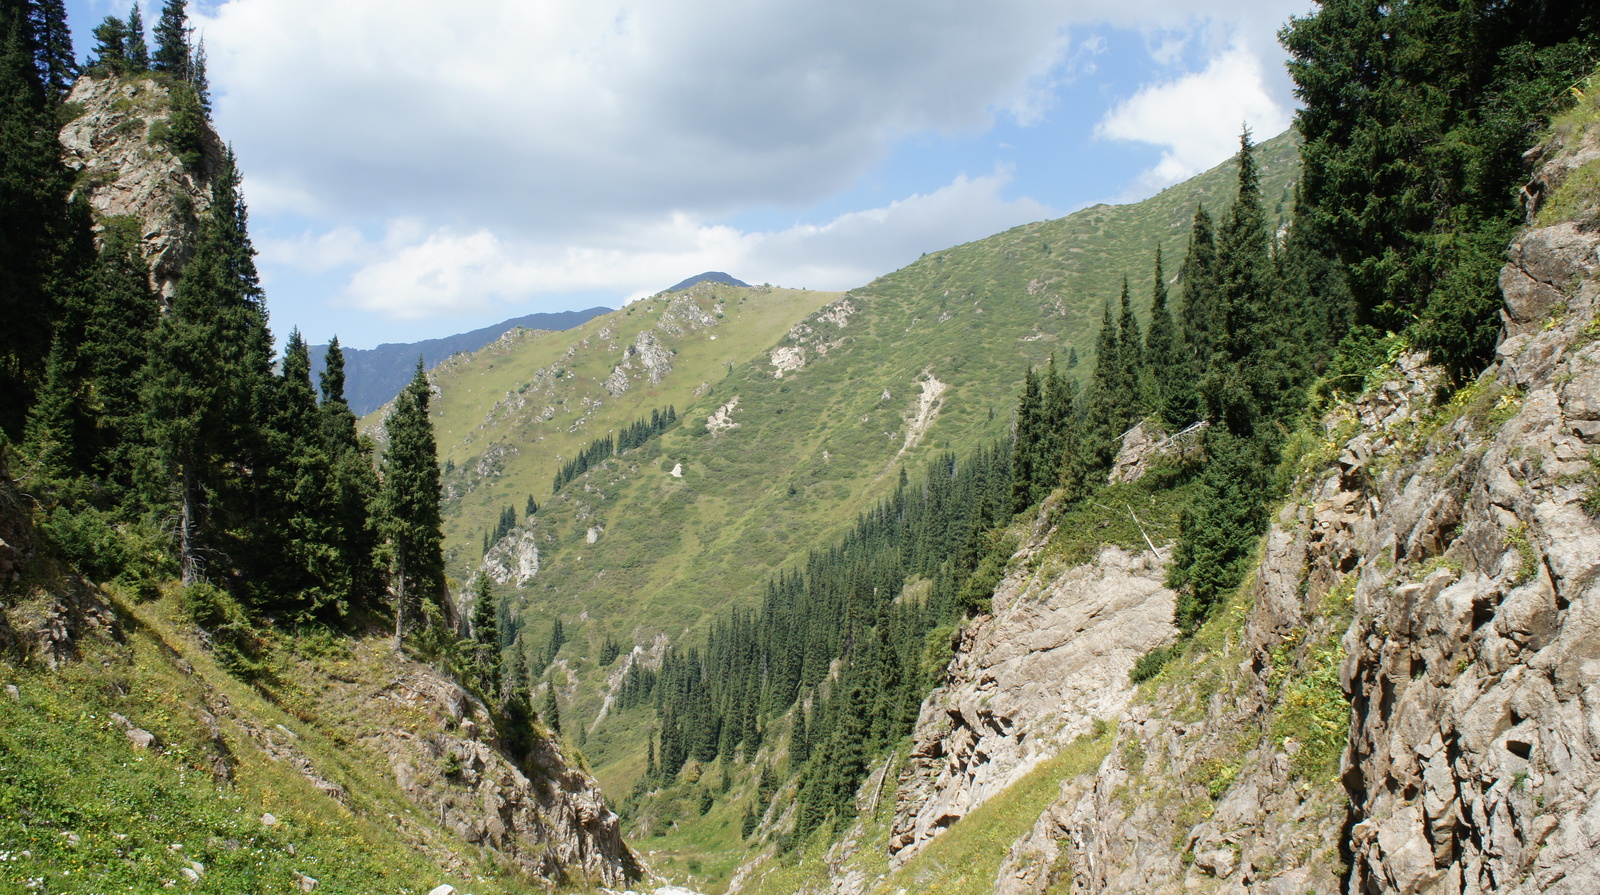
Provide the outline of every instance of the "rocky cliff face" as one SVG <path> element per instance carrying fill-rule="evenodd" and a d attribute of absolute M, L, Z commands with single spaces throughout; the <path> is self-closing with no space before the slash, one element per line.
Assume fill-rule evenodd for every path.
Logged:
<path fill-rule="evenodd" d="M 67 102 L 81 111 L 60 133 L 65 165 L 78 173 L 77 192 L 86 196 L 95 213 L 97 230 L 110 217 L 127 217 L 137 222 L 142 250 L 151 269 L 152 288 L 167 297 L 192 253 L 199 217 L 210 205 L 209 183 L 221 164 L 221 141 L 208 126 L 204 128 L 204 156 L 195 170 L 187 169 L 159 139 L 172 109 L 168 89 L 153 76 L 96 78 L 84 75 L 73 88 Z"/>
<path fill-rule="evenodd" d="M 419 848 L 438 852 L 449 867 L 461 861 L 455 854 L 468 844 L 491 850 L 523 873 L 549 880 L 619 885 L 641 875 L 636 859 L 621 838 L 619 817 L 610 810 L 593 779 L 572 764 L 557 741 L 536 735 L 526 755 L 508 758 L 511 748 L 483 703 L 427 666 L 405 663 L 373 697 L 333 703 L 352 706 L 360 716 L 349 718 L 349 729 L 364 731 L 355 741 L 378 762 L 386 763 L 398 788 L 439 827 L 399 821 L 398 833 Z M 454 842 L 437 835 L 438 827 L 454 835 Z M 348 686 L 332 678 L 331 687 Z"/>
<path fill-rule="evenodd" d="M 1108 546 L 1094 563 L 1062 569 L 1030 569 L 1031 549 L 1020 551 L 1021 565 L 996 588 L 992 615 L 981 617 L 965 631 L 945 684 L 926 699 L 913 735 L 913 747 L 896 795 L 896 813 L 888 847 L 895 867 L 913 857 L 924 844 L 1092 728 L 1095 722 L 1122 716 L 1134 692 L 1127 673 L 1139 655 L 1173 640 L 1173 593 L 1162 586 L 1162 562 L 1153 551 L 1136 555 Z M 1049 540 L 1046 533 L 1032 547 Z"/>
<path fill-rule="evenodd" d="M 1419 452 L 1386 449 L 1367 489 L 1374 506 L 1355 598 L 1358 616 L 1343 640 L 1348 656 L 1341 672 L 1354 707 L 1344 778 L 1352 799 L 1352 885 L 1359 890 L 1415 892 L 1591 892 L 1600 890 L 1600 527 L 1596 523 L 1600 435 L 1599 233 L 1568 221 L 1531 230 L 1513 246 L 1504 272 L 1506 332 L 1495 364 L 1474 386 L 1479 407 L 1493 402 L 1483 418 L 1466 411 L 1440 428 Z M 1554 194 L 1571 156 L 1557 145 L 1535 181 L 1535 194 Z M 1574 149 L 1592 148 L 1594 133 L 1582 133 Z M 1592 214 L 1600 196 L 1588 196 L 1587 213 Z"/>

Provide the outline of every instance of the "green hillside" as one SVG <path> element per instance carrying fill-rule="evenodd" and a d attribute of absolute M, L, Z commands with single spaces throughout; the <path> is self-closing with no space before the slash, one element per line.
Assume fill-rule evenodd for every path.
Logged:
<path fill-rule="evenodd" d="M 434 379 L 442 392 L 434 413 L 444 456 L 449 457 L 447 523 L 453 575 L 460 581 L 475 573 L 483 535 L 506 505 L 521 507 L 529 494 L 542 505 L 532 525 L 540 552 L 540 574 L 522 588 L 503 587 L 523 625 L 519 646 L 537 673 L 556 616 L 570 640 L 553 669 L 569 728 L 596 718 L 611 684 L 595 673 L 603 641 L 650 646 L 660 634 L 677 643 L 715 612 L 754 602 L 768 576 L 825 544 L 897 482 L 901 467 L 915 476 L 928 459 L 947 449 L 962 455 L 1005 431 L 1025 366 L 1077 351 L 1080 373 L 1089 369 L 1103 302 L 1117 297 L 1124 274 L 1133 280 L 1137 304 L 1147 311 L 1150 274 L 1158 241 L 1175 271 L 1197 203 L 1219 210 L 1228 203 L 1236 169 L 1230 162 L 1138 204 L 1096 207 L 932 254 L 823 306 L 833 295 L 706 285 L 678 296 L 660 296 L 592 321 L 572 333 L 525 334 L 446 365 Z M 601 387 L 638 333 L 688 301 L 724 313 L 716 325 L 674 338 L 673 373 L 652 388 L 639 383 L 616 399 Z M 551 476 L 584 443 L 670 402 L 678 407 L 679 425 L 583 476 L 551 499 Z M 615 796 L 642 768 L 642 730 L 596 728 L 586 750 Z M 1295 144 L 1287 134 L 1262 144 L 1258 152 L 1269 211 L 1287 212 L 1296 168 Z"/>

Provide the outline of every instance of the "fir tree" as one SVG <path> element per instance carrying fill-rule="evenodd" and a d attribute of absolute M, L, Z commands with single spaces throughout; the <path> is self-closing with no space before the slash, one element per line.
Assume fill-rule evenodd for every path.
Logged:
<path fill-rule="evenodd" d="M 1275 419 L 1281 392 L 1272 363 L 1279 340 L 1269 313 L 1275 301 L 1268 233 L 1250 135 L 1247 129 L 1241 136 L 1237 196 L 1218 234 L 1216 272 L 1217 331 L 1214 352 L 1208 357 L 1202 385 L 1209 417 L 1240 437 L 1253 437 L 1261 418 Z"/>
<path fill-rule="evenodd" d="M 96 42 L 93 65 L 107 70 L 112 73 L 123 73 L 128 67 L 128 45 L 130 37 L 126 22 L 113 16 L 107 16 L 92 32 Z"/>
<path fill-rule="evenodd" d="M 144 23 L 139 4 L 135 2 L 130 12 L 125 28 L 125 61 L 130 70 L 136 72 L 147 71 L 150 67 L 150 59 Z"/>
<path fill-rule="evenodd" d="M 1211 456 L 1202 475 L 1202 488 L 1194 506 L 1183 516 L 1179 540 L 1169 575 L 1168 586 L 1182 589 L 1176 610 L 1176 625 L 1185 632 L 1192 632 L 1211 614 L 1227 592 L 1242 580 L 1256 539 L 1265 526 L 1266 473 L 1274 464 L 1270 451 L 1260 444 L 1222 430 L 1213 430 L 1206 445 Z"/>
<path fill-rule="evenodd" d="M 1513 2 L 1461 3 L 1450 0 L 1325 0 L 1314 14 L 1293 19 L 1280 37 L 1292 57 L 1289 68 L 1303 105 L 1295 124 L 1305 141 L 1302 149 L 1305 208 L 1346 264 L 1359 322 L 1385 332 L 1412 328 L 1419 343 L 1462 378 L 1490 357 L 1499 331 L 1497 279 L 1507 241 L 1523 216 L 1515 194 L 1526 176 L 1522 159 L 1573 82 L 1592 71 L 1600 42 L 1600 10 L 1592 3 Z"/>
<path fill-rule="evenodd" d="M 561 722 L 558 702 L 554 686 L 548 684 L 545 689 L 545 693 L 542 711 L 542 718 L 547 727 L 553 732 L 559 735 L 561 731 Z"/>
<path fill-rule="evenodd" d="M 39 72 L 51 96 L 58 100 L 63 99 L 72 87 L 78 71 L 77 60 L 74 51 L 63 0 L 37 0 L 32 6 L 36 25 L 37 43 L 36 58 Z"/>
<path fill-rule="evenodd" d="M 1019 398 L 1016 414 L 1016 428 L 1013 444 L 1011 513 L 1019 513 L 1033 503 L 1036 458 L 1044 433 L 1043 398 L 1038 375 L 1031 367 L 1025 374 L 1022 394 Z"/>
<path fill-rule="evenodd" d="M 375 518 L 379 491 L 378 478 L 373 466 L 371 443 L 357 435 L 355 416 L 346 403 L 344 392 L 344 357 L 336 335 L 330 342 L 319 381 L 321 400 L 318 410 L 323 441 L 332 462 L 331 510 L 336 534 L 338 574 L 351 605 L 370 606 L 375 604 L 381 584 L 376 556 L 379 537 Z"/>
<path fill-rule="evenodd" d="M 351 585 L 342 557 L 333 464 L 310 375 L 311 365 L 307 345 L 296 328 L 289 334 L 282 362 L 276 411 L 269 435 L 274 443 L 270 452 L 277 461 L 271 471 L 273 482 L 267 490 L 272 499 L 263 509 L 278 516 L 278 523 L 263 534 L 270 539 L 280 560 L 268 566 L 279 595 L 298 594 L 299 612 L 318 612 L 327 607 L 341 614 L 347 609 Z"/>
<path fill-rule="evenodd" d="M 474 597 L 470 628 L 471 637 L 476 642 L 475 653 L 480 676 L 489 694 L 498 694 L 501 684 L 501 646 L 498 625 L 498 613 L 491 582 L 487 575 L 480 575 L 473 590 Z"/>
<path fill-rule="evenodd" d="M 212 205 L 197 237 L 195 251 L 155 332 L 153 356 L 142 390 L 148 427 L 177 506 L 177 540 L 184 584 L 199 581 L 203 553 L 239 553 L 222 549 L 224 537 L 250 539 L 249 529 L 269 522 L 250 513 L 250 471 L 265 468 L 259 442 L 271 401 L 271 338 L 247 229 L 247 214 L 241 197 L 237 170 L 230 153 L 212 186 Z M 230 532 L 235 522 L 243 530 Z"/>
<path fill-rule="evenodd" d="M 440 475 L 432 426 L 428 415 L 430 388 L 420 356 L 412 382 L 402 391 L 386 424 L 390 444 L 384 458 L 383 491 L 383 529 L 389 543 L 391 558 L 391 589 L 395 595 L 396 645 L 399 649 L 405 628 L 405 616 L 413 599 L 441 600 L 443 581 L 442 538 L 440 532 Z"/>
<path fill-rule="evenodd" d="M 1179 320 L 1181 372 L 1173 377 L 1170 393 L 1163 397 L 1163 415 L 1177 427 L 1205 417 L 1206 409 L 1196 386 L 1210 358 L 1218 349 L 1218 333 L 1221 327 L 1216 278 L 1216 246 L 1212 219 L 1203 206 L 1198 206 L 1194 215 L 1186 255 L 1180 273 L 1182 305 L 1175 317 Z"/>
<path fill-rule="evenodd" d="M 192 54 L 186 8 L 187 0 L 165 0 L 154 31 L 156 50 L 152 59 L 155 70 L 170 73 L 186 83 L 190 78 L 190 60 Z"/>
<path fill-rule="evenodd" d="M 1178 344 L 1178 338 L 1168 306 L 1168 291 L 1164 276 L 1161 251 L 1158 245 L 1156 253 L 1151 300 L 1151 318 L 1145 341 L 1145 356 L 1154 386 L 1156 407 L 1165 425 L 1172 431 L 1176 431 L 1189 423 L 1185 409 L 1178 405 L 1185 387 L 1186 368 Z"/>
<path fill-rule="evenodd" d="M 207 70 L 207 56 L 203 37 L 196 47 L 190 61 L 188 82 L 195 94 L 200 109 L 206 120 L 210 120 L 212 108 Z"/>
<path fill-rule="evenodd" d="M 1128 280 L 1124 277 L 1120 301 L 1120 312 L 1118 326 L 1118 357 L 1121 364 L 1119 375 L 1119 387 L 1126 409 L 1121 416 L 1125 424 L 1120 431 L 1125 431 L 1144 416 L 1147 410 L 1143 338 L 1133 311 Z"/>
<path fill-rule="evenodd" d="M 33 396 L 42 383 L 57 322 L 67 300 L 66 294 L 81 272 L 74 269 L 78 228 L 66 202 L 72 180 L 61 161 L 54 107 L 56 98 L 36 57 L 45 38 L 38 33 L 39 23 L 28 15 L 28 3 L 0 3 L 0 320 L 0 434 L 20 440 Z"/>

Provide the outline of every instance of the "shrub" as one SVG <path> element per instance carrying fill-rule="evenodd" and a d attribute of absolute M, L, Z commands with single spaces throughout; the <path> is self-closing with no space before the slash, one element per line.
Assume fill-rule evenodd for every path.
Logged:
<path fill-rule="evenodd" d="M 1136 685 L 1154 677 L 1173 659 L 1179 654 L 1179 647 L 1175 646 L 1155 647 L 1136 660 L 1129 673 L 1131 681 Z"/>

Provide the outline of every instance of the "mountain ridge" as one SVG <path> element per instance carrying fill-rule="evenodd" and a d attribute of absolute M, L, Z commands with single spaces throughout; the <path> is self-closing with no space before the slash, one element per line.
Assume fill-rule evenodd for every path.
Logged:
<path fill-rule="evenodd" d="M 413 375 L 416 361 L 420 355 L 425 368 L 431 369 L 452 355 L 479 350 L 514 329 L 557 331 L 570 330 L 599 315 L 613 310 L 601 305 L 582 310 L 533 313 L 454 335 L 408 343 L 382 343 L 369 350 L 340 346 L 345 358 L 346 392 L 349 407 L 359 416 L 366 415 L 394 398 Z M 313 377 L 325 370 L 328 345 L 309 346 Z"/>

